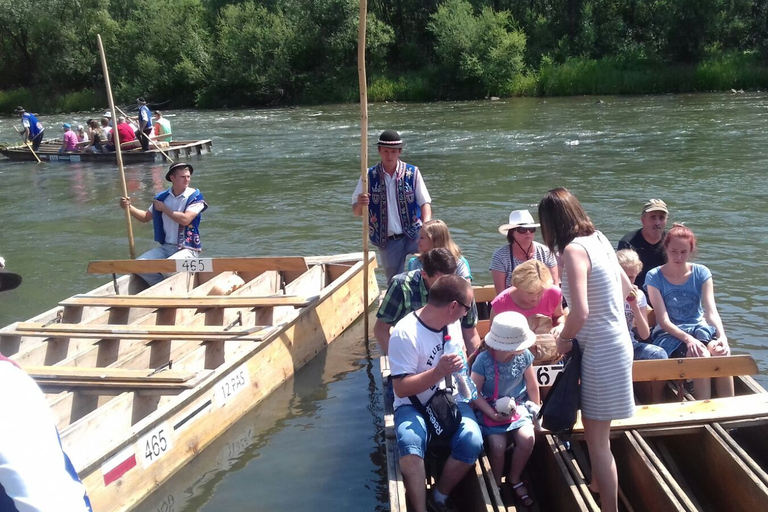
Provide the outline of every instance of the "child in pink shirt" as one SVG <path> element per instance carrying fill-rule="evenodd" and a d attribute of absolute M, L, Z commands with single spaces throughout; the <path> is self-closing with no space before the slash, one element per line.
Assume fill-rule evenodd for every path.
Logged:
<path fill-rule="evenodd" d="M 68 122 L 63 124 L 64 132 L 62 146 L 58 149 L 58 153 L 61 154 L 65 152 L 69 152 L 76 151 L 78 146 L 78 138 L 76 133 L 71 130 L 71 126 Z"/>

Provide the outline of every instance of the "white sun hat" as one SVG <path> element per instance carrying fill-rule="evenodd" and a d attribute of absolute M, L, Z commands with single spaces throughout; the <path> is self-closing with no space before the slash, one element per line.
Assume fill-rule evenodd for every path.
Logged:
<path fill-rule="evenodd" d="M 494 349 L 502 351 L 521 351 L 534 345 L 537 337 L 529 327 L 527 319 L 520 313 L 512 311 L 507 311 L 499 314 L 494 317 L 490 330 L 485 338 L 486 345 Z"/>
<path fill-rule="evenodd" d="M 540 223 L 535 223 L 532 216 L 528 210 L 515 210 L 510 213 L 509 218 L 509 223 L 499 226 L 498 231 L 505 236 L 509 230 L 518 227 L 539 227 Z"/>

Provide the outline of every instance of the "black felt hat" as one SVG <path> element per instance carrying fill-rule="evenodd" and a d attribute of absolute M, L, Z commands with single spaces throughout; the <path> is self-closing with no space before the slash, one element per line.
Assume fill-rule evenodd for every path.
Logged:
<path fill-rule="evenodd" d="M 170 176 L 177 170 L 183 168 L 188 168 L 190 172 L 190 175 L 192 175 L 194 171 L 193 167 L 189 164 L 182 162 L 176 162 L 170 166 L 167 173 L 165 177 L 167 181 L 171 182 Z"/>
<path fill-rule="evenodd" d="M 17 114 L 25 113 L 26 111 L 23 106 L 18 106 L 14 109 L 14 113 Z"/>
<path fill-rule="evenodd" d="M 385 130 L 380 136 L 378 141 L 377 146 L 382 147 L 399 148 L 403 148 L 404 144 L 398 132 L 394 130 Z"/>

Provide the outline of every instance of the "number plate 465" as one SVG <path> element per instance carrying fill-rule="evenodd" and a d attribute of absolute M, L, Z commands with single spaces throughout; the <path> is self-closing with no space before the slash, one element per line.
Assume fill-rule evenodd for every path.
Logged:
<path fill-rule="evenodd" d="M 140 439 L 138 443 L 138 450 L 139 456 L 145 468 L 152 464 L 170 450 L 172 443 L 172 430 L 168 424 L 163 424 L 158 427 Z"/>

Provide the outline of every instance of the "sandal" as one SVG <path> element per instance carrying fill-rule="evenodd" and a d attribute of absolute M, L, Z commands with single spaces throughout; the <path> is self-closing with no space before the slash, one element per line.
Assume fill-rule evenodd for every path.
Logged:
<path fill-rule="evenodd" d="M 522 480 L 516 484 L 512 484 L 512 488 L 517 496 L 525 506 L 529 507 L 533 505 L 534 501 L 527 492 L 523 491 L 521 495 L 519 489 L 523 488 L 525 484 Z"/>

